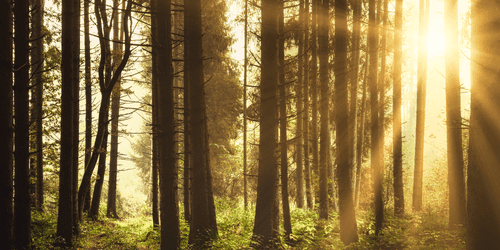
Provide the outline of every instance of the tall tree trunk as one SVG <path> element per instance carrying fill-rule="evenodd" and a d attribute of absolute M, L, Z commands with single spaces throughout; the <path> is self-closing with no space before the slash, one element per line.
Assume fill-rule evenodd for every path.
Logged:
<path fill-rule="evenodd" d="M 3 211 L 0 214 L 0 239 L 6 250 L 10 250 L 14 248 L 13 235 L 13 204 L 12 202 L 13 196 L 13 119 L 12 111 L 13 106 L 13 93 L 12 86 L 13 82 L 12 75 L 13 70 L 12 66 L 13 58 L 12 19 L 12 8 L 10 0 L 5 0 L 0 2 L 0 44 L 1 48 L 0 53 L 0 139 L 2 142 L 0 145 L 0 162 L 2 162 L 0 169 L 0 211 Z"/>
<path fill-rule="evenodd" d="M 74 59 L 75 33 L 71 31 L 75 20 L 73 11 L 75 3 L 74 1 L 67 0 L 62 2 L 62 51 L 61 68 L 62 78 L 61 111 L 61 141 L 59 185 L 59 199 L 57 229 L 57 235 L 63 238 L 66 246 L 72 246 L 73 224 L 73 169 L 72 165 L 73 153 L 73 117 L 74 113 L 73 109 L 74 87 L 73 67 Z"/>
<path fill-rule="evenodd" d="M 107 210 L 106 214 L 108 218 L 118 218 L 116 210 L 117 183 L 118 163 L 118 137 L 119 133 L 118 129 L 119 121 L 120 101 L 121 89 L 121 77 L 119 77 L 115 87 L 114 88 L 112 96 L 111 109 L 111 140 L 109 173 L 108 188 Z M 123 35 L 122 30 L 124 30 L 119 28 L 118 7 L 119 9 L 118 0 L 113 0 L 113 7 L 116 11 L 114 16 L 113 27 L 113 64 L 116 68 L 122 55 L 122 46 L 121 44 Z"/>
<path fill-rule="evenodd" d="M 368 53 L 366 53 L 365 61 L 364 66 L 364 73 L 363 77 L 364 77 L 362 88 L 362 94 L 360 115 L 359 119 L 360 123 L 358 127 L 357 136 L 357 145 L 356 166 L 355 189 L 355 198 L 354 200 L 356 208 L 359 206 L 359 197 L 361 193 L 361 167 L 363 162 L 364 140 L 365 131 L 364 127 L 366 118 L 365 119 L 366 113 L 366 105 L 368 78 L 367 72 L 368 68 Z"/>
<path fill-rule="evenodd" d="M 98 168 L 97 175 L 95 183 L 91 206 L 89 213 L 89 217 L 93 220 L 97 221 L 99 218 L 99 211 L 102 191 L 102 187 L 103 187 L 106 169 L 107 148 L 109 133 L 108 129 L 106 129 L 103 144 L 102 150 L 99 157 Z"/>
<path fill-rule="evenodd" d="M 123 26 L 125 41 L 124 40 L 125 47 L 123 57 L 115 71 L 111 75 L 111 69 L 108 62 L 110 58 L 109 34 L 110 28 L 107 22 L 107 13 L 101 0 L 96 0 L 94 6 L 96 17 L 97 28 L 101 53 L 98 73 L 99 75 L 99 83 L 101 94 L 101 104 L 99 109 L 98 128 L 91 157 L 85 170 L 78 193 L 78 200 L 83 201 L 89 190 L 91 177 L 97 161 L 99 152 L 102 150 L 105 129 L 108 123 L 107 116 L 109 109 L 110 100 L 112 91 L 117 81 L 127 62 L 131 52 L 131 38 L 129 34 L 129 18 L 131 15 L 131 1 L 127 1 L 127 5 L 125 9 L 122 22 L 126 25 Z M 79 214 L 80 220 L 83 213 L 83 202 L 79 202 Z"/>
<path fill-rule="evenodd" d="M 73 152 L 72 159 L 72 169 L 73 167 L 72 176 L 73 180 L 72 180 L 73 224 L 73 233 L 78 236 L 79 232 L 78 209 L 78 189 L 79 167 L 79 117 L 79 103 L 80 99 L 79 95 L 80 89 L 79 83 L 80 49 L 80 0 L 76 0 L 73 6 L 73 19 L 71 31 L 73 33 L 74 43 L 72 49 L 73 56 L 72 59 L 73 60 L 72 65 L 73 69 L 72 73 L 73 89 L 73 118 L 73 144 L 72 148 Z"/>
<path fill-rule="evenodd" d="M 153 227 L 159 227 L 158 195 L 159 153 L 158 119 L 158 101 L 159 97 L 158 78 L 158 45 L 155 41 L 157 32 L 157 19 L 152 13 L 151 26 L 151 31 L 152 59 L 152 84 L 151 82 L 152 90 L 151 89 L 152 97 L 152 120 L 153 124 L 152 129 L 152 211 Z M 156 9 L 156 0 L 150 0 L 151 9 L 153 10 Z"/>
<path fill-rule="evenodd" d="M 492 0 L 472 1 L 471 16 L 471 36 L 472 40 L 471 59 L 471 104 L 469 155 L 467 177 L 467 221 L 466 244 L 467 249 L 500 249 L 500 212 L 498 208 L 500 203 L 500 186 L 498 181 L 500 177 L 500 156 L 498 152 L 500 145 L 500 131 L 498 126 L 500 114 L 500 89 L 498 83 L 500 76 L 498 69 L 500 62 L 500 48 L 497 44 L 500 40 L 500 32 L 497 27 L 500 20 L 500 2 Z"/>
<path fill-rule="evenodd" d="M 393 92 L 393 159 L 394 197 L 394 211 L 396 216 L 400 216 L 404 215 L 404 193 L 402 161 L 402 146 L 401 103 L 401 85 L 402 63 L 402 59 L 403 53 L 402 48 L 403 0 L 396 0 L 395 26 L 394 51 Z"/>
<path fill-rule="evenodd" d="M 187 56 L 188 52 L 188 49 L 186 45 L 186 41 L 184 38 L 184 80 L 183 78 L 184 86 L 184 181 L 184 211 L 186 220 L 191 221 L 191 206 L 192 208 L 191 199 L 191 149 L 190 136 L 191 132 L 190 125 L 190 100 L 189 96 L 190 90 L 189 73 L 187 69 L 188 67 L 188 60 Z M 186 24 L 186 19 L 184 14 L 184 27 Z"/>
<path fill-rule="evenodd" d="M 448 167 L 449 201 L 449 223 L 450 227 L 465 224 L 466 213 L 464 171 L 462 144 L 462 132 L 461 103 L 460 91 L 461 93 L 460 81 L 458 37 L 458 0 L 447 0 L 445 3 L 445 33 L 446 45 L 445 52 L 446 94 L 447 145 Z"/>
<path fill-rule="evenodd" d="M 378 95 L 377 75 L 378 61 L 378 56 L 377 52 L 378 42 L 378 29 L 375 16 L 376 16 L 376 0 L 370 0 L 369 5 L 369 22 L 368 47 L 370 55 L 369 69 L 370 87 L 371 124 L 371 160 L 375 200 L 375 234 L 378 235 L 382 226 L 383 220 L 382 180 L 382 170 L 380 163 L 379 127 L 378 106 L 379 108 Z"/>
<path fill-rule="evenodd" d="M 279 83 L 280 81 L 279 89 L 280 97 L 279 101 L 280 127 L 280 149 L 281 155 L 280 159 L 281 169 L 281 192 L 282 200 L 283 222 L 285 233 L 285 238 L 287 241 L 291 239 L 290 236 L 292 232 L 289 201 L 288 186 L 288 163 L 287 140 L 287 118 L 286 103 L 287 99 L 286 94 L 285 71 L 285 55 L 284 12 L 284 2 L 280 2 L 279 23 L 279 42 L 278 46 L 279 72 Z"/>
<path fill-rule="evenodd" d="M 14 40 L 15 44 L 14 79 L 14 97 L 15 119 L 15 149 L 14 154 L 15 178 L 14 215 L 14 236 L 16 249 L 20 249 L 29 248 L 31 244 L 31 231 L 30 227 L 31 219 L 30 203 L 29 182 L 29 82 L 29 40 L 28 36 L 29 32 L 29 13 L 27 0 L 20 0 L 15 2 L 14 11 L 14 23 L 15 27 Z"/>
<path fill-rule="evenodd" d="M 173 86 L 172 57 L 171 24 L 171 18 L 170 1 L 160 1 L 156 0 L 155 4 L 157 11 L 153 16 L 156 20 L 157 24 L 158 60 L 158 85 L 159 96 L 158 105 L 159 120 L 158 124 L 159 146 L 159 162 L 161 190 L 161 198 L 160 202 L 161 216 L 161 249 L 169 249 L 179 247 L 180 241 L 179 215 L 178 202 L 178 188 L 177 184 L 178 178 L 178 170 L 175 163 L 174 138 L 175 129 L 174 118 Z"/>
<path fill-rule="evenodd" d="M 385 98 L 385 92 L 386 70 L 386 48 L 387 40 L 386 33 L 387 26 L 388 0 L 383 0 L 379 4 L 378 10 L 379 22 L 381 22 L 381 46 L 381 57 L 380 78 L 378 83 L 379 87 L 379 103 L 378 107 L 379 117 L 379 143 L 380 163 L 379 167 L 381 168 L 381 178 L 383 179 L 384 172 L 385 166 L 385 155 L 384 151 L 385 147 L 385 131 L 384 127 Z M 379 13 L 381 12 L 382 3 L 383 5 L 383 13 Z"/>
<path fill-rule="evenodd" d="M 312 161 L 312 168 L 314 175 L 313 180 L 313 190 L 315 197 L 315 203 L 319 203 L 319 183 L 318 179 L 319 173 L 319 159 L 318 126 L 318 106 L 317 83 L 318 75 L 317 36 L 318 0 L 311 0 L 312 4 L 311 43 L 311 102 L 312 100 L 311 110 L 312 114 L 311 129 Z"/>
<path fill-rule="evenodd" d="M 31 42 L 34 48 L 32 51 L 33 54 L 32 59 L 32 73 L 34 80 L 34 84 L 33 89 L 34 95 L 31 97 L 35 99 L 32 115 L 35 123 L 35 132 L 36 178 L 36 209 L 39 211 L 43 211 L 43 140 L 42 120 L 43 118 L 43 73 L 42 75 L 43 67 L 43 42 L 42 33 L 44 4 L 42 0 L 38 0 L 33 3 L 33 22 L 32 26 L 33 32 L 32 36 L 35 40 Z"/>
<path fill-rule="evenodd" d="M 248 26 L 248 0 L 245 0 L 245 15 L 244 38 L 244 75 L 243 98 L 243 179 L 244 191 L 243 189 L 244 195 L 244 203 L 245 211 L 247 208 L 248 201 L 247 180 L 247 113 L 246 115 L 247 109 L 247 68 L 248 62 L 247 53 L 247 49 L 248 43 L 247 45 L 248 38 L 247 40 Z"/>
<path fill-rule="evenodd" d="M 340 231 L 340 235 L 342 242 L 346 245 L 358 241 L 357 231 L 356 218 L 353 200 L 351 161 L 349 153 L 350 147 L 350 142 L 348 137 L 349 129 L 348 91 L 347 76 L 347 52 L 348 38 L 347 17 L 348 9 L 346 0 L 336 0 L 335 3 L 335 65 L 334 69 L 335 75 L 335 101 L 336 99 L 335 114 L 337 153 L 336 158 L 338 177 L 339 199 Z"/>
<path fill-rule="evenodd" d="M 328 184 L 329 177 L 328 157 L 330 149 L 329 124 L 329 101 L 330 97 L 329 88 L 329 78 L 328 73 L 329 69 L 328 60 L 328 21 L 329 17 L 328 12 L 329 4 L 328 0 L 323 0 L 323 2 L 318 4 L 318 17 L 319 15 L 318 30 L 319 56 L 319 68 L 320 94 L 320 128 L 319 177 L 319 215 L 321 219 L 327 220 L 329 211 Z"/>
<path fill-rule="evenodd" d="M 208 246 L 212 233 L 216 233 L 216 229 L 211 218 L 215 218 L 215 212 L 212 206 L 213 195 L 211 192 L 211 172 L 209 164 L 209 154 L 206 115 L 202 53 L 201 0 L 196 0 L 185 3 L 185 35 L 187 50 L 187 70 L 189 78 L 190 129 L 190 134 L 192 149 L 192 164 L 191 169 L 192 181 L 191 185 L 192 191 L 191 223 L 189 239 L 189 243 L 198 248 Z"/>
<path fill-rule="evenodd" d="M 361 20 L 362 1 L 357 0 L 352 2 L 353 16 L 353 28 L 351 54 L 352 57 L 350 63 L 350 79 L 349 122 L 349 141 L 350 145 L 349 150 L 349 155 L 351 170 L 353 177 L 353 190 L 355 193 L 356 187 L 355 188 L 356 169 L 356 149 L 357 111 L 358 80 L 359 70 L 360 44 Z"/>
<path fill-rule="evenodd" d="M 91 156 L 92 150 L 92 86 L 91 67 L 90 44 L 90 34 L 89 5 L 89 0 L 84 0 L 84 34 L 85 66 L 84 64 L 85 71 L 84 75 L 85 87 L 85 96 L 86 100 L 85 115 L 85 157 L 84 159 L 85 167 L 87 167 Z M 84 198 L 84 206 L 83 211 L 88 213 L 90 209 L 91 198 L 90 195 L 90 190 L 88 190 L 87 194 Z"/>
<path fill-rule="evenodd" d="M 303 95 L 304 103 L 303 112 L 303 139 L 304 147 L 303 151 L 304 155 L 304 165 L 306 188 L 306 193 L 307 207 L 312 210 L 313 206 L 313 202 L 311 186 L 311 171 L 309 157 L 309 18 L 310 20 L 309 11 L 309 0 L 304 0 L 304 50 L 303 61 L 304 59 L 303 68 Z"/>
<path fill-rule="evenodd" d="M 296 201 L 298 208 L 303 208 L 304 204 L 304 189 L 303 164 L 303 139 L 302 135 L 303 127 L 303 99 L 302 95 L 303 77 L 302 73 L 303 71 L 303 61 L 301 58 L 304 52 L 303 40 L 302 31 L 302 25 L 304 18 L 304 14 L 303 1 L 305 0 L 300 0 L 299 7 L 299 12 L 298 39 L 298 53 L 297 57 L 298 61 L 297 84 L 295 88 L 297 101 L 296 102 L 296 169 L 296 182 L 297 186 L 296 188 L 297 192 Z"/>
<path fill-rule="evenodd" d="M 417 116 L 416 135 L 415 158 L 414 180 L 413 191 L 413 211 L 421 211 L 422 207 L 422 196 L 423 174 L 424 148 L 425 117 L 426 88 L 427 74 L 427 47 L 428 25 L 429 0 L 420 0 L 419 9 L 419 45 L 417 83 Z"/>
<path fill-rule="evenodd" d="M 277 0 L 262 0 L 261 15 L 262 19 L 261 30 L 262 37 L 261 44 L 261 76 L 260 91 L 261 95 L 260 124 L 259 161 L 256 210 L 253 234 L 253 238 L 256 243 L 257 247 L 272 247 L 279 231 L 278 222 L 278 207 L 277 187 L 278 181 L 276 160 L 274 154 L 276 147 L 277 136 L 276 131 L 277 121 L 275 117 L 276 111 L 276 90 L 278 79 L 278 48 L 277 44 L 278 40 L 278 13 L 279 5 Z"/>

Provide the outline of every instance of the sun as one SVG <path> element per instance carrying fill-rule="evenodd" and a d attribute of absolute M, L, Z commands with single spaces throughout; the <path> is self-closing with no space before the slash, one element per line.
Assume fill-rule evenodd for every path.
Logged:
<path fill-rule="evenodd" d="M 444 31 L 442 30 L 438 30 L 434 28 L 432 26 L 429 28 L 428 39 L 428 52 L 430 56 L 435 56 L 439 57 L 440 56 L 444 56 L 445 46 L 445 38 Z"/>

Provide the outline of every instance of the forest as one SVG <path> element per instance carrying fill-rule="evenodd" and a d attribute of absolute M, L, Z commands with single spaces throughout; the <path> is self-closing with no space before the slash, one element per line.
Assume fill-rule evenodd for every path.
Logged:
<path fill-rule="evenodd" d="M 0 0 L 0 233 L 1 249 L 466 249 L 471 250 L 500 249 L 500 1 L 491 0 Z"/>

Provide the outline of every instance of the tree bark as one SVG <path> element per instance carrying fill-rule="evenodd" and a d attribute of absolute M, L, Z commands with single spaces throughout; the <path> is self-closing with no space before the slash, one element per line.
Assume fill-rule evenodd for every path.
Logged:
<path fill-rule="evenodd" d="M 13 159 L 13 116 L 12 112 L 13 108 L 13 91 L 12 87 L 13 81 L 12 77 L 13 67 L 13 51 L 12 26 L 13 22 L 12 17 L 12 8 L 10 0 L 0 1 L 0 44 L 1 48 L 0 53 L 0 139 L 2 142 L 0 145 L 0 162 L 2 162 L 0 169 L 0 212 L 0 222 L 0 240 L 7 250 L 14 249 L 13 234 Z"/>
<path fill-rule="evenodd" d="M 152 89 L 151 91 L 152 95 L 152 123 L 153 121 L 152 130 L 152 211 L 153 227 L 159 227 L 158 195 L 159 153 L 158 118 L 158 101 L 159 97 L 158 76 L 158 45 L 155 41 L 157 32 L 157 19 L 152 12 L 151 25 L 151 32 L 152 66 L 152 81 L 151 85 Z M 156 0 L 150 0 L 151 9 L 154 10 L 156 9 Z"/>
<path fill-rule="evenodd" d="M 248 0 L 245 0 L 245 15 L 244 38 L 244 75 L 243 98 L 243 178 L 244 192 L 244 203 L 245 211 L 247 208 L 248 201 L 247 178 L 247 113 L 246 115 L 247 109 L 247 67 L 248 63 L 247 50 L 248 43 L 247 45 L 248 38 L 247 40 L 248 26 Z"/>
<path fill-rule="evenodd" d="M 367 71 L 368 73 L 368 53 L 366 53 L 366 57 L 364 67 L 364 73 L 363 77 L 364 77 L 362 88 L 362 94 L 360 115 L 359 119 L 360 123 L 358 127 L 357 138 L 356 172 L 355 183 L 355 198 L 354 200 L 356 208 L 359 206 L 359 198 L 361 191 L 361 169 L 363 161 L 364 143 L 365 130 L 366 112 L 366 105 L 368 78 Z"/>
<path fill-rule="evenodd" d="M 402 63 L 402 58 L 403 54 L 402 47 L 403 0 L 396 0 L 395 25 L 394 52 L 393 90 L 393 147 L 393 158 L 394 198 L 394 211 L 395 215 L 401 217 L 404 213 L 404 193 L 402 161 L 402 146 L 401 103 L 401 85 Z"/>
<path fill-rule="evenodd" d="M 88 215 L 92 220 L 97 221 L 99 218 L 99 210 L 102 191 L 102 187 L 103 187 L 106 169 L 107 148 L 109 133 L 108 129 L 106 129 L 103 144 L 102 150 L 99 157 L 98 170 L 93 193 L 91 207 Z"/>
<path fill-rule="evenodd" d="M 466 249 L 500 249 L 500 212 L 498 208 L 500 201 L 500 186 L 498 180 L 500 176 L 500 156 L 498 152 L 500 145 L 500 131 L 498 127 L 498 119 L 500 115 L 500 89 L 497 82 L 500 77 L 498 70 L 500 63 L 500 49 L 498 45 L 500 38 L 500 33 L 497 28 L 500 21 L 500 2 L 491 0 L 472 1 L 471 16 L 471 106 L 469 152 L 467 179 L 467 220 Z"/>
<path fill-rule="evenodd" d="M 318 71 L 317 40 L 317 34 L 318 0 L 311 0 L 312 4 L 311 43 L 311 110 L 312 113 L 311 130 L 312 162 L 313 178 L 313 190 L 315 197 L 315 203 L 319 203 L 319 182 L 318 178 L 319 174 L 319 159 L 318 126 L 318 92 L 317 87 Z"/>
<path fill-rule="evenodd" d="M 117 182 L 118 164 L 118 141 L 119 133 L 118 129 L 119 123 L 119 119 L 121 87 L 121 77 L 119 77 L 112 94 L 111 111 L 111 140 L 109 173 L 108 188 L 107 210 L 106 214 L 108 218 L 118 218 L 116 210 Z M 116 67 L 121 59 L 122 49 L 121 41 L 124 39 L 120 38 L 123 36 L 122 29 L 119 28 L 118 7 L 119 9 L 118 0 L 113 0 L 113 7 L 116 11 L 114 16 L 113 27 L 113 65 Z"/>
<path fill-rule="evenodd" d="M 86 104 L 85 113 L 85 157 L 84 159 L 85 167 L 87 167 L 91 156 L 92 150 L 92 86 L 91 67 L 90 44 L 90 34 L 89 5 L 89 0 L 84 0 L 84 34 L 85 66 L 84 64 L 85 71 L 84 75 Z M 84 206 L 83 211 L 88 213 L 90 209 L 91 198 L 90 195 L 90 190 L 87 190 L 87 194 L 84 198 Z"/>
<path fill-rule="evenodd" d="M 347 245 L 358 241 L 356 219 L 355 211 L 353 202 L 352 175 L 349 152 L 351 147 L 348 136 L 349 130 L 349 117 L 347 73 L 347 54 L 348 36 L 347 17 L 348 9 L 346 0 L 335 0 L 335 62 L 334 66 L 335 78 L 335 113 L 337 152 L 336 159 L 338 175 L 339 201 L 340 229 L 340 236 L 343 243 Z"/>
<path fill-rule="evenodd" d="M 75 20 L 73 11 L 75 2 L 67 0 L 62 2 L 62 56 L 61 63 L 62 83 L 61 106 L 61 141 L 60 164 L 59 201 L 57 227 L 57 235 L 63 238 L 66 246 L 72 246 L 73 224 L 73 146 L 74 135 L 73 130 L 74 83 L 73 73 L 74 53 L 74 49 L 76 37 L 74 37 L 75 33 L 71 31 Z"/>
<path fill-rule="evenodd" d="M 304 167 L 306 187 L 306 195 L 307 207 L 312 210 L 313 206 L 313 201 L 311 183 L 311 172 L 309 156 L 309 90 L 309 18 L 309 0 L 304 0 L 304 39 L 303 72 L 303 97 L 304 101 L 303 114 L 303 143 L 304 147 L 303 151 L 304 155 Z"/>
<path fill-rule="evenodd" d="M 447 0 L 445 3 L 445 37 L 446 41 L 445 54 L 446 92 L 446 98 L 447 144 L 448 170 L 449 198 L 449 226 L 451 227 L 463 225 L 465 223 L 466 215 L 465 184 L 464 177 L 464 168 L 462 146 L 462 133 L 461 100 L 460 93 L 461 91 L 460 80 L 458 36 L 458 0 Z"/>
<path fill-rule="evenodd" d="M 72 169 L 73 167 L 72 176 L 73 180 L 72 180 L 73 224 L 73 232 L 75 235 L 79 235 L 78 206 L 78 190 L 79 168 L 79 142 L 80 144 L 79 135 L 79 106 L 80 99 L 79 96 L 80 88 L 79 83 L 80 77 L 79 73 L 80 61 L 80 0 L 76 0 L 73 6 L 73 19 L 71 31 L 74 39 L 72 49 L 73 56 L 72 59 L 73 60 L 72 65 L 73 69 L 72 73 L 73 89 L 73 118 L 73 141 L 72 148 L 73 152 L 72 159 Z"/>
<path fill-rule="evenodd" d="M 161 212 L 161 249 L 167 249 L 178 248 L 180 244 L 179 211 L 178 206 L 178 170 L 175 163 L 174 138 L 175 131 L 173 89 L 172 54 L 171 27 L 171 18 L 170 1 L 156 1 L 155 4 L 157 10 L 152 18 L 156 18 L 157 26 L 158 68 L 158 88 L 159 93 L 158 108 L 159 118 L 158 122 L 159 148 L 159 161 L 161 192 L 160 206 Z"/>
<path fill-rule="evenodd" d="M 296 203 L 298 208 L 303 208 L 304 204 L 304 187 L 303 180 L 304 182 L 303 171 L 304 171 L 303 164 L 303 106 L 302 88 L 303 84 L 303 60 L 301 60 L 301 56 L 303 56 L 304 51 L 302 31 L 302 25 L 304 18 L 304 14 L 303 1 L 305 0 L 300 0 L 299 7 L 299 12 L 298 39 L 298 53 L 297 57 L 298 61 L 297 84 L 295 88 L 297 101 L 296 102 L 296 169 L 296 185 L 297 183 L 296 191 L 297 189 Z"/>
<path fill-rule="evenodd" d="M 329 69 L 328 60 L 328 32 L 329 26 L 327 21 L 329 18 L 328 11 L 329 5 L 328 0 L 324 0 L 322 3 L 318 4 L 318 10 L 319 20 L 318 25 L 319 59 L 319 69 L 320 91 L 320 146 L 319 159 L 320 157 L 319 166 L 319 215 L 321 219 L 327 220 L 329 212 L 328 183 L 329 176 L 328 169 L 329 169 L 328 164 L 328 155 L 330 150 L 329 123 L 329 100 L 330 98 L 328 74 Z"/>
<path fill-rule="evenodd" d="M 421 211 L 422 207 L 422 196 L 423 174 L 424 148 L 425 117 L 425 113 L 427 70 L 427 45 L 428 27 L 429 23 L 428 18 L 429 8 L 429 0 L 420 0 L 419 9 L 419 47 L 417 77 L 417 109 L 415 159 L 413 194 L 413 211 Z"/>
<path fill-rule="evenodd" d="M 278 186 L 277 166 L 275 156 L 277 136 L 276 104 L 276 90 L 278 79 L 278 48 L 277 44 L 278 40 L 278 12 L 279 6 L 277 0 L 263 0 L 261 8 L 261 14 L 262 18 L 261 31 L 262 38 L 261 43 L 261 78 L 260 89 L 261 97 L 260 122 L 259 162 L 257 192 L 256 210 L 253 234 L 253 238 L 257 248 L 270 247 L 274 245 L 279 230 L 278 215 L 278 209 L 277 184 Z"/>

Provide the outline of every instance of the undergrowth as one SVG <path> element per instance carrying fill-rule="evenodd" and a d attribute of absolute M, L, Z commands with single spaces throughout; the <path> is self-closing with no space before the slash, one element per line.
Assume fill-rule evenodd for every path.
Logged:
<path fill-rule="evenodd" d="M 320 220 L 316 209 L 311 210 L 292 208 L 291 215 L 293 233 L 287 243 L 282 236 L 278 242 L 280 249 L 451 249 L 465 249 L 464 233 L 466 229 L 449 230 L 447 223 L 447 214 L 441 211 L 431 210 L 417 214 L 406 214 L 401 218 L 395 217 L 391 210 L 386 210 L 384 226 L 379 236 L 374 236 L 374 216 L 372 211 L 357 211 L 357 220 L 359 241 L 346 248 L 340 240 L 339 218 L 336 212 L 331 212 L 328 221 Z M 99 221 L 85 220 L 80 226 L 80 233 L 74 240 L 75 249 L 160 249 L 160 233 L 158 228 L 154 228 L 150 215 L 144 214 L 129 218 L 123 218 L 119 220 L 111 219 L 101 216 Z M 242 200 L 216 199 L 216 205 L 218 229 L 219 233 L 218 237 L 213 243 L 213 249 L 249 249 L 251 241 L 255 211 L 255 207 L 251 205 L 245 211 Z M 43 213 L 33 211 L 32 224 L 33 249 L 61 249 L 55 246 L 56 238 L 57 211 L 47 211 Z M 181 249 L 188 249 L 189 225 L 185 222 L 182 207 L 180 207 Z M 284 230 L 281 226 L 280 235 L 284 235 Z"/>

